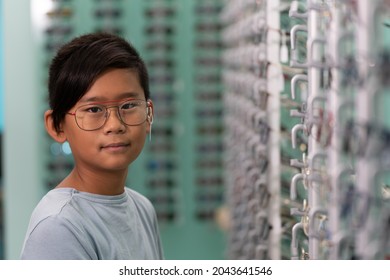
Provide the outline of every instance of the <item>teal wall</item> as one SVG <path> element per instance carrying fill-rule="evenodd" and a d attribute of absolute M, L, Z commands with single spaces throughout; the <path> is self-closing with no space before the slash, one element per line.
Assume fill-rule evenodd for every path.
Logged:
<path fill-rule="evenodd" d="M 3 20 L 2 22 L 3 17 L 1 16 L 0 17 L 0 133 L 3 131 L 4 127 L 4 107 L 3 109 L 4 104 L 3 100 L 4 96 L 3 89 L 3 48 L 2 50 L 3 43 L 3 39 L 2 41 L 3 35 Z M 0 0 L 0 15 L 3 15 L 2 14 L 2 0 Z"/>
<path fill-rule="evenodd" d="M 42 195 L 42 182 L 40 178 L 42 171 L 37 163 L 42 156 L 39 140 L 40 133 L 38 124 L 42 122 L 42 116 L 37 113 L 40 101 L 37 97 L 39 79 L 37 75 L 37 59 L 31 25 L 30 0 L 22 0 L 18 1 L 6 0 L 2 2 L 2 12 L 0 17 L 3 22 L 3 73 L 4 107 L 3 111 L 6 130 L 3 139 L 4 148 L 3 153 L 4 165 L 3 196 L 5 256 L 6 259 L 18 259 L 31 213 L 36 204 Z"/>

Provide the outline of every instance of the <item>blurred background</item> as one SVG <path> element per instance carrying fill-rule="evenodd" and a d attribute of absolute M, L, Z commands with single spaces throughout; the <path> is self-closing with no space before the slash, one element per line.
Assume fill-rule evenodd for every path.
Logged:
<path fill-rule="evenodd" d="M 51 59 L 61 45 L 78 35 L 95 31 L 111 32 L 126 37 L 138 50 L 149 68 L 152 99 L 155 105 L 155 118 L 151 141 L 147 143 L 142 154 L 130 168 L 127 185 L 148 197 L 154 205 L 157 213 L 166 259 L 390 259 L 390 94 L 389 90 L 390 58 L 389 1 L 385 0 L 138 0 L 0 0 L 0 259 L 18 259 L 31 213 L 42 196 L 66 176 L 73 167 L 70 145 L 56 143 L 46 134 L 43 124 L 43 113 L 47 108 L 47 71 Z"/>

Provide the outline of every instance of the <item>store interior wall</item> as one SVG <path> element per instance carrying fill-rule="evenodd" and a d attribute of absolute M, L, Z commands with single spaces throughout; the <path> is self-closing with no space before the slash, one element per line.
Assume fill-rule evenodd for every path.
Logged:
<path fill-rule="evenodd" d="M 2 1 L 2 12 L 1 17 L 3 24 L 3 67 L 3 71 L 4 109 L 3 113 L 6 125 L 3 142 L 5 147 L 3 156 L 3 160 L 7 163 L 4 167 L 3 194 L 4 216 L 5 225 L 4 230 L 4 246 L 6 259 L 18 259 L 22 246 L 29 219 L 32 211 L 42 195 L 42 186 L 39 178 L 40 170 L 36 160 L 40 158 L 37 125 L 43 118 L 37 114 L 38 101 L 36 97 L 38 80 L 36 76 L 37 73 L 34 68 L 36 61 L 30 17 L 30 0 L 14 1 Z"/>

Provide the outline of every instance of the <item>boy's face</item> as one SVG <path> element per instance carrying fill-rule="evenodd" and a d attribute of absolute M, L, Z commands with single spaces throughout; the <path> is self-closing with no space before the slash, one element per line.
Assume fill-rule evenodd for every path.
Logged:
<path fill-rule="evenodd" d="M 138 75 L 134 72 L 127 69 L 113 69 L 100 76 L 82 98 L 69 112 L 74 113 L 80 106 L 99 103 L 111 108 L 108 109 L 109 116 L 103 126 L 97 130 L 89 131 L 82 130 L 77 124 L 73 115 L 66 115 L 65 119 L 62 125 L 62 129 L 71 147 L 75 162 L 77 166 L 85 168 L 91 171 L 112 171 L 127 170 L 129 164 L 133 162 L 138 156 L 143 148 L 146 136 L 150 131 L 150 124 L 148 120 L 136 126 L 128 126 L 121 122 L 118 116 L 118 111 L 117 107 L 110 107 L 118 105 L 125 99 L 132 98 L 141 100 L 145 100 L 144 92 L 139 82 Z"/>

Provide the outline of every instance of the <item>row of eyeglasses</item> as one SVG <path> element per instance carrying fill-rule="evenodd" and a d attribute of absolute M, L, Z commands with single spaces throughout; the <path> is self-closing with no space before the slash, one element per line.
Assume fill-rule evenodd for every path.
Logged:
<path fill-rule="evenodd" d="M 290 18 L 298 23 L 290 30 L 291 56 L 290 67 L 303 70 L 291 79 L 291 98 L 300 102 L 300 110 L 291 111 L 291 116 L 300 118 L 301 122 L 293 127 L 291 133 L 292 148 L 297 148 L 297 138 L 302 135 L 307 138 L 307 152 L 302 154 L 302 159 L 292 159 L 291 165 L 302 170 L 291 178 L 290 199 L 297 202 L 301 207 L 291 209 L 291 213 L 299 219 L 292 229 L 291 259 L 387 259 L 390 255 L 390 126 L 388 108 L 390 91 L 387 73 L 390 69 L 390 44 L 385 40 L 386 36 L 390 37 L 390 31 L 386 24 L 386 16 L 390 15 L 390 2 L 383 0 L 363 0 L 359 1 L 343 0 L 328 1 L 322 0 L 309 0 L 305 1 L 292 1 L 289 12 Z M 303 88 L 305 92 L 298 97 L 298 90 Z M 299 190 L 305 194 L 299 197 Z"/>
<path fill-rule="evenodd" d="M 321 0 L 291 1 L 288 14 L 292 25 L 289 33 L 272 23 L 271 11 L 282 11 L 286 3 L 277 1 L 229 1 L 221 15 L 225 26 L 222 36 L 225 48 L 223 55 L 223 79 L 226 91 L 224 95 L 225 105 L 227 188 L 227 197 L 231 212 L 231 228 L 229 238 L 229 252 L 231 258 L 286 258 L 286 254 L 273 249 L 287 242 L 291 242 L 289 259 L 378 259 L 389 258 L 390 215 L 389 206 L 390 127 L 387 109 L 390 104 L 388 74 L 390 70 L 390 53 L 386 37 L 390 25 L 385 21 L 389 10 L 389 1 L 325 1 Z M 283 79 L 277 78 L 279 72 L 293 74 L 290 87 L 293 108 L 289 118 L 297 120 L 290 133 L 292 146 L 297 152 L 287 152 L 283 145 L 286 128 L 286 117 L 272 113 L 284 109 L 275 97 L 279 93 L 274 90 L 277 83 L 284 85 Z M 286 187 L 284 175 L 286 160 L 289 156 L 290 170 L 299 171 L 292 176 L 290 183 Z M 290 206 L 290 213 L 278 208 L 281 204 Z M 287 43 L 291 46 L 291 59 L 288 54 Z M 291 235 L 285 234 L 285 230 L 291 227 Z M 280 50 L 280 55 L 276 60 L 274 54 Z M 280 103 L 287 102 L 281 94 Z M 286 200 L 285 191 L 290 194 Z M 281 143 L 279 149 L 275 143 Z"/>
<path fill-rule="evenodd" d="M 279 210 L 271 211 L 279 200 L 279 178 L 271 179 L 278 156 L 272 157 L 275 146 L 272 121 L 278 119 L 271 114 L 277 94 L 269 85 L 275 82 L 269 73 L 273 72 L 275 65 L 272 60 L 272 54 L 267 51 L 267 43 L 277 41 L 272 37 L 280 34 L 266 18 L 273 18 L 273 13 L 278 13 L 277 6 L 277 1 L 246 1 L 227 1 L 221 14 L 221 18 L 224 26 L 221 36 L 224 44 L 224 50 L 222 55 L 223 67 L 222 76 L 225 87 L 224 98 L 225 141 L 226 197 L 230 212 L 230 223 L 228 239 L 228 257 L 232 259 L 270 259 L 280 258 L 279 240 L 275 238 L 280 229 L 280 217 Z M 271 5 L 270 12 L 267 12 L 267 5 Z M 278 110 L 272 111 L 278 115 Z"/>

